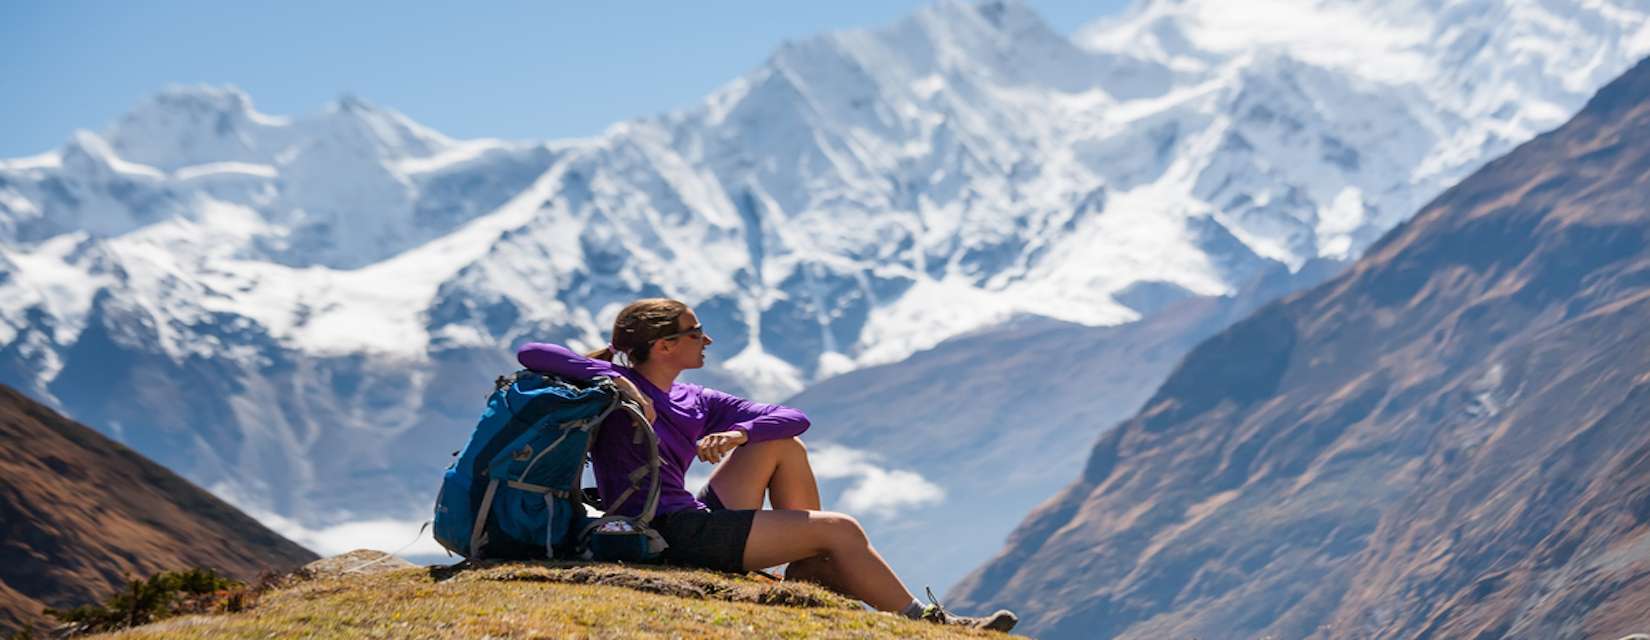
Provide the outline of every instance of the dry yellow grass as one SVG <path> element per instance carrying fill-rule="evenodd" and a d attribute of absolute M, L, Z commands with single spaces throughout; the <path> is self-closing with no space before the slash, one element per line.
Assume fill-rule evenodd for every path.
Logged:
<path fill-rule="evenodd" d="M 500 563 L 463 571 L 411 568 L 372 574 L 315 578 L 264 594 L 252 610 L 236 614 L 187 616 L 104 636 L 126 640 L 153 638 L 630 638 L 888 638 L 1007 637 L 999 634 L 946 628 L 864 610 L 859 605 L 811 585 L 762 581 L 709 572 L 655 567 L 553 563 Z"/>

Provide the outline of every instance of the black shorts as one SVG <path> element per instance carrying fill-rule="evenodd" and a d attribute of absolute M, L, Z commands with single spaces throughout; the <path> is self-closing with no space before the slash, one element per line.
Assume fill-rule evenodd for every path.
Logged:
<path fill-rule="evenodd" d="M 699 499 L 707 505 L 707 510 L 688 509 L 661 515 L 655 518 L 654 527 L 669 544 L 662 557 L 669 564 L 698 567 L 732 573 L 744 573 L 743 556 L 756 510 L 727 510 L 708 485 L 700 492 Z"/>

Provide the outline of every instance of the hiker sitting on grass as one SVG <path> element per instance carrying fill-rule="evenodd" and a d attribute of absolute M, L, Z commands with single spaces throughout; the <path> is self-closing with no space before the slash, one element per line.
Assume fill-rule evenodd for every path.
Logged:
<path fill-rule="evenodd" d="M 578 379 L 609 376 L 622 392 L 640 404 L 659 438 L 661 488 L 654 525 L 668 544 L 663 556 L 667 562 L 737 573 L 789 563 L 786 578 L 808 580 L 862 600 L 878 610 L 948 624 L 1007 630 L 1017 621 L 1007 610 L 981 618 L 956 616 L 936 604 L 921 606 L 870 544 L 861 525 L 849 515 L 821 510 L 819 491 L 805 448 L 798 436 L 810 425 L 804 413 L 791 407 L 758 403 L 698 385 L 676 382 L 681 371 L 703 367 L 706 348 L 714 342 L 685 303 L 668 299 L 643 299 L 626 306 L 615 319 L 608 347 L 583 356 L 556 344 L 528 343 L 517 351 L 520 364 L 535 371 Z M 611 513 L 636 517 L 643 510 L 644 496 L 634 492 L 622 505 L 611 505 L 631 484 L 627 474 L 646 462 L 647 453 L 621 424 L 630 419 L 617 413 L 607 419 L 621 427 L 600 429 L 590 450 L 598 492 Z M 694 457 L 718 465 L 697 497 L 684 488 L 684 476 Z M 761 509 L 766 495 L 773 509 Z"/>

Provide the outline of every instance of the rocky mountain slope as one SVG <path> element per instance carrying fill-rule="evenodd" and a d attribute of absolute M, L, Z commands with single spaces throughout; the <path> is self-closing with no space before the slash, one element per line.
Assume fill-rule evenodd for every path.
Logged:
<path fill-rule="evenodd" d="M 1019 605 L 1029 634 L 1050 638 L 1145 637 L 1616 637 L 1635 630 L 1650 599 L 1650 430 L 1650 339 L 1644 320 L 1650 313 L 1650 62 L 1641 63 L 1598 93 L 1572 121 L 1500 158 L 1449 190 L 1370 249 L 1347 273 L 1309 291 L 1272 304 L 1195 348 L 1137 415 L 1099 440 L 1077 480 L 1042 505 L 1016 530 L 999 556 L 967 578 L 951 597 L 961 606 Z"/>
<path fill-rule="evenodd" d="M 159 571 L 209 567 L 246 581 L 266 570 L 288 569 L 315 559 L 314 554 L 283 538 L 207 492 L 89 428 L 66 419 L 12 389 L 0 385 L 0 438 L 6 452 L 0 461 L 0 567 L 0 634 L 48 623 L 44 607 L 67 608 L 103 600 L 124 586 L 126 578 L 144 578 Z"/>
<path fill-rule="evenodd" d="M 942 1 L 888 27 L 828 34 L 788 44 L 696 106 L 616 126 L 594 139 L 544 143 L 449 139 L 384 108 L 346 97 L 320 113 L 290 118 L 258 113 L 247 96 L 230 88 L 172 88 L 100 133 L 78 132 L 61 150 L 0 162 L 0 380 L 55 405 L 241 504 L 318 527 L 374 516 L 423 519 L 437 474 L 513 345 L 527 339 L 598 344 L 617 304 L 661 293 L 688 299 L 720 342 L 701 381 L 775 400 L 843 371 L 897 361 L 946 339 L 1027 313 L 1090 326 L 1125 324 L 1186 296 L 1237 295 L 1268 274 L 1351 258 L 1389 226 L 1486 159 L 1563 120 L 1592 90 L 1650 47 L 1643 3 L 1617 2 L 1275 2 L 1235 19 L 1219 2 L 1153 2 L 1066 39 L 1018 3 Z M 129 390 L 123 394 L 88 393 L 90 379 Z"/>

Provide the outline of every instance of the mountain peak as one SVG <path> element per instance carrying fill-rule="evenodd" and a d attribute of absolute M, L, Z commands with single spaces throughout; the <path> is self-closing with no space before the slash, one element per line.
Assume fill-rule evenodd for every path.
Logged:
<path fill-rule="evenodd" d="M 1010 33 L 1029 27 L 1036 28 L 1046 28 L 1045 21 L 1028 6 L 1019 0 L 987 0 L 979 1 L 957 0 L 942 0 L 918 11 L 915 15 L 916 19 L 934 24 L 941 23 L 956 25 L 985 26 L 1001 32 Z"/>
<path fill-rule="evenodd" d="M 72 132 L 69 139 L 61 148 L 60 155 L 64 164 L 75 170 L 86 171 L 108 166 L 115 155 L 108 142 L 96 133 L 82 129 Z"/>
<path fill-rule="evenodd" d="M 113 152 L 123 159 L 167 171 L 195 165 L 228 162 L 274 165 L 280 152 L 295 145 L 322 140 L 370 146 L 377 154 L 390 158 L 425 157 L 451 147 L 455 142 L 391 109 L 381 107 L 347 92 L 326 106 L 321 113 L 297 119 L 259 114 L 247 93 L 234 86 L 172 85 L 145 99 L 112 126 L 105 135 Z"/>
<path fill-rule="evenodd" d="M 1065 42 L 1065 38 L 1054 31 L 1039 14 L 1019 0 L 988 0 L 981 2 L 970 2 L 963 0 L 945 0 L 918 11 L 906 20 L 880 32 L 888 40 L 907 35 L 909 25 L 921 30 L 932 45 L 955 51 L 967 52 L 976 59 L 985 60 L 1002 52 L 1022 54 L 1019 47 L 1044 45 L 1051 40 Z"/>
<path fill-rule="evenodd" d="M 264 130 L 286 126 L 287 120 L 258 113 L 246 93 L 234 86 L 172 85 L 142 101 L 107 131 L 106 136 L 117 155 L 135 162 L 169 170 L 200 163 L 224 161 L 256 162 L 262 160 L 261 140 Z"/>
<path fill-rule="evenodd" d="M 382 121 L 417 125 L 403 115 L 393 109 L 381 106 L 352 92 L 343 92 L 335 99 L 326 105 L 323 111 L 325 116 L 338 117 L 348 117 L 363 121 Z"/>
<path fill-rule="evenodd" d="M 371 113 L 379 111 L 378 107 L 352 93 L 344 92 L 333 102 L 332 110 L 352 113 Z"/>
<path fill-rule="evenodd" d="M 128 124 L 136 125 L 149 120 L 161 119 L 165 117 L 187 117 L 191 119 L 210 119 L 219 115 L 230 115 L 239 119 L 250 119 L 257 112 L 252 107 L 252 99 L 240 88 L 228 83 L 218 87 L 211 84 L 170 84 L 144 99 L 120 119 L 120 124 L 115 126 L 116 131 Z"/>
<path fill-rule="evenodd" d="M 346 92 L 340 95 L 316 120 L 330 133 L 339 133 L 345 130 L 352 130 L 362 134 L 386 157 L 399 158 L 428 156 L 453 146 L 455 141 L 440 133 L 416 122 L 395 110 L 379 106 L 351 93 Z"/>
<path fill-rule="evenodd" d="M 228 113 L 238 115 L 252 115 L 255 111 L 251 99 L 243 90 L 233 85 L 191 85 L 173 84 L 164 88 L 140 104 L 132 113 L 138 113 L 147 110 L 161 110 L 199 114 L 209 114 Z"/>
<path fill-rule="evenodd" d="M 784 73 L 806 93 L 809 86 L 821 94 L 871 90 L 897 94 L 909 93 L 913 87 L 933 87 L 937 77 L 951 77 L 979 85 L 1005 84 L 1079 92 L 1092 88 L 1104 73 L 1097 68 L 1098 59 L 1081 50 L 1047 24 L 1034 10 L 1017 0 L 990 0 L 983 2 L 942 0 L 890 25 L 878 28 L 845 30 L 785 43 L 775 52 L 759 75 L 775 71 Z M 933 91 L 918 91 L 927 97 Z"/>

